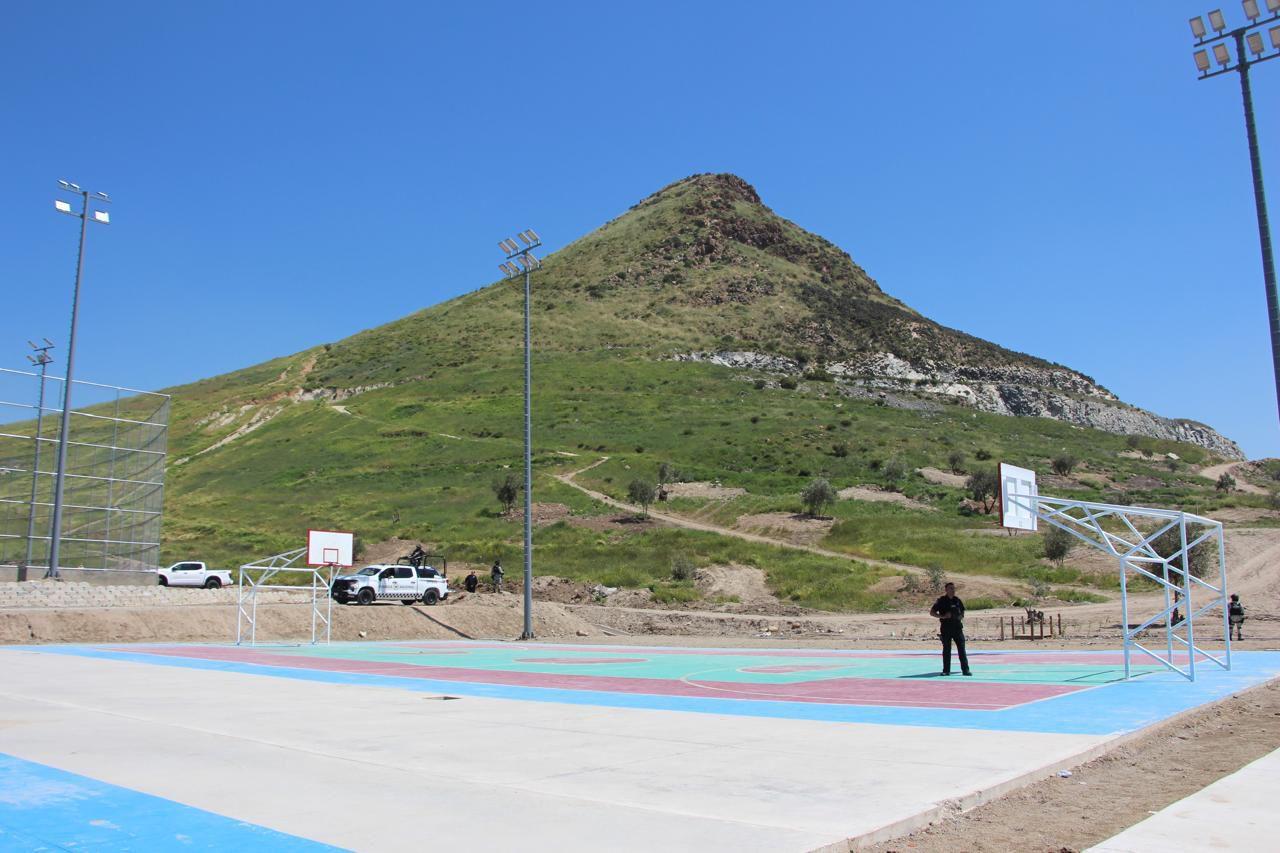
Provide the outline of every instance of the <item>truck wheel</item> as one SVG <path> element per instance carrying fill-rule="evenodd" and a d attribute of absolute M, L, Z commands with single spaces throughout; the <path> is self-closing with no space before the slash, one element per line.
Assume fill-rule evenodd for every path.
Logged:
<path fill-rule="evenodd" d="M 208 578 L 204 584 L 204 588 L 209 589 L 219 589 L 222 585 L 220 579 L 216 578 Z"/>
<path fill-rule="evenodd" d="M 166 577 L 161 574 L 158 578 L 158 585 L 163 587 L 168 586 L 168 582 Z"/>
<path fill-rule="evenodd" d="M 372 589 L 368 587 L 361 589 L 357 596 L 357 602 L 362 605 L 368 605 L 373 603 L 376 599 L 376 595 Z"/>
<path fill-rule="evenodd" d="M 424 604 L 429 606 L 434 605 L 439 601 L 439 595 L 436 589 L 429 589 L 424 592 L 422 600 Z"/>

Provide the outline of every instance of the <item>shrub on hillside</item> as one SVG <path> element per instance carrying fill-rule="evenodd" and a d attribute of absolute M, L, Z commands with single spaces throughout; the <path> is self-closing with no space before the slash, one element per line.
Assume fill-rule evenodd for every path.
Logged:
<path fill-rule="evenodd" d="M 781 379 L 779 383 L 782 388 L 790 390 L 795 390 L 798 386 L 797 382 L 793 377 L 786 376 Z"/>
<path fill-rule="evenodd" d="M 980 461 L 986 461 L 992 458 L 992 454 L 986 449 L 980 449 L 975 452 L 975 458 Z"/>
<path fill-rule="evenodd" d="M 958 474 L 964 472 L 965 456 L 962 452 L 954 451 L 948 456 L 948 464 L 951 471 Z"/>
<path fill-rule="evenodd" d="M 882 475 L 890 485 L 896 484 L 906 476 L 906 465 L 899 459 L 893 458 L 884 463 L 882 471 Z"/>
<path fill-rule="evenodd" d="M 812 517 L 818 517 L 824 508 L 834 502 L 837 496 L 831 484 L 825 478 L 816 478 L 801 492 L 801 499 L 808 515 Z"/>
<path fill-rule="evenodd" d="M 1043 539 L 1042 552 L 1044 557 L 1053 561 L 1061 568 L 1066 558 L 1074 547 L 1077 541 L 1075 536 L 1056 526 L 1050 526 L 1043 532 Z"/>
<path fill-rule="evenodd" d="M 1170 558 L 1170 582 L 1181 583 L 1181 576 L 1177 573 L 1183 570 L 1184 561 L 1181 555 L 1174 557 L 1181 549 L 1183 543 L 1178 525 L 1175 525 L 1151 542 L 1152 547 L 1156 553 L 1163 558 Z M 1186 563 L 1187 568 L 1194 577 L 1203 578 L 1214 560 L 1217 546 L 1213 540 L 1204 540 L 1190 549 L 1189 559 Z M 1187 523 L 1186 530 L 1187 543 L 1190 544 L 1206 532 L 1209 528 Z M 1160 564 L 1147 563 L 1146 568 L 1154 574 L 1160 575 Z"/>
<path fill-rule="evenodd" d="M 971 499 L 982 505 L 984 514 L 989 514 L 994 506 L 999 487 L 999 480 L 996 471 L 989 469 L 981 469 L 974 472 L 968 477 L 965 487 Z"/>
<path fill-rule="evenodd" d="M 1218 479 L 1215 485 L 1216 490 L 1224 492 L 1229 492 L 1237 486 L 1237 482 L 1231 474 L 1224 472 Z"/>
<path fill-rule="evenodd" d="M 838 442 L 832 445 L 832 455 L 839 458 L 844 458 L 848 456 L 849 452 L 849 445 L 845 442 Z"/>
<path fill-rule="evenodd" d="M 941 593 L 945 585 L 945 573 L 943 569 L 940 565 L 934 564 L 927 567 L 926 572 L 929 588 L 932 592 Z"/>
<path fill-rule="evenodd" d="M 695 579 L 696 570 L 696 566 L 693 560 L 687 554 L 678 554 L 672 557 L 671 566 L 671 576 L 674 581 L 691 581 Z"/>
<path fill-rule="evenodd" d="M 631 501 L 640 506 L 645 517 L 648 517 L 648 507 L 654 500 L 656 493 L 655 485 L 650 481 L 637 478 L 628 485 L 628 496 Z"/>
<path fill-rule="evenodd" d="M 1051 467 L 1054 473 L 1064 476 L 1070 475 L 1078 463 L 1078 459 L 1071 454 L 1064 452 L 1054 457 L 1051 462 Z"/>
<path fill-rule="evenodd" d="M 512 510 L 519 496 L 521 489 L 521 484 L 515 473 L 509 473 L 493 482 L 492 488 L 496 497 L 500 503 L 504 513 Z"/>

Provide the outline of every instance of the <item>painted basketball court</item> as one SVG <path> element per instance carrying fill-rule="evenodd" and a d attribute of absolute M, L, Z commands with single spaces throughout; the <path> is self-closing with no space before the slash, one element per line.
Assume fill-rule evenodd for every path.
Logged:
<path fill-rule="evenodd" d="M 0 842 L 0 847 L 99 850 L 204 848 L 411 850 L 451 848 L 548 850 L 736 848 L 750 850 L 846 849 L 850 839 L 869 840 L 920 824 L 952 802 L 970 806 L 1104 751 L 1131 732 L 1280 675 L 1280 653 L 1236 653 L 1232 672 L 1202 666 L 1195 684 L 1155 667 L 1134 667 L 1136 678 L 1124 682 L 1120 652 L 972 652 L 973 677 L 940 677 L 937 651 L 733 650 L 479 642 L 405 642 L 255 647 L 215 645 L 50 646 L 0 649 Z"/>

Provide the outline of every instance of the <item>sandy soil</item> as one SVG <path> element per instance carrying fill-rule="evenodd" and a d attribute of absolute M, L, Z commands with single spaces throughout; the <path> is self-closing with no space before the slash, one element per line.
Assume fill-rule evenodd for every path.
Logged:
<path fill-rule="evenodd" d="M 716 483 L 704 482 L 688 482 L 666 484 L 669 497 L 678 498 L 696 498 L 726 500 L 746 494 L 746 490 L 738 487 L 724 487 Z"/>
<path fill-rule="evenodd" d="M 875 486 L 862 485 L 849 487 L 839 490 L 838 497 L 843 500 L 855 500 L 893 503 L 919 510 L 934 510 L 932 506 L 915 500 L 896 492 L 887 491 Z"/>
<path fill-rule="evenodd" d="M 957 474 L 930 467 L 925 467 L 916 470 L 929 482 L 941 485 L 964 488 L 967 479 L 966 475 L 961 474 Z"/>
<path fill-rule="evenodd" d="M 1098 759 L 1074 769 L 1070 778 L 1052 777 L 913 834 L 868 848 L 879 853 L 912 850 L 936 853 L 956 851 L 1079 851 L 1102 841 L 1280 747 L 1280 682 L 1275 681 L 1158 726 Z"/>
<path fill-rule="evenodd" d="M 813 517 L 783 512 L 772 512 L 740 516 L 734 525 L 738 529 L 765 533 L 771 537 L 795 544 L 814 545 L 823 539 L 834 525 L 834 518 Z"/>
<path fill-rule="evenodd" d="M 1216 482 L 1223 473 L 1230 473 L 1235 479 L 1237 484 L 1234 490 L 1252 494 L 1264 495 L 1269 494 L 1267 490 L 1247 481 L 1245 477 L 1245 470 L 1250 470 L 1250 462 L 1230 462 L 1203 468 L 1198 472 L 1200 476 Z"/>

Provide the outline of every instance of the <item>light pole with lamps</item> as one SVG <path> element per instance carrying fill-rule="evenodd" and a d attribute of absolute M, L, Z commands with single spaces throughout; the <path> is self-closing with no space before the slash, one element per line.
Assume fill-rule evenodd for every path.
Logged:
<path fill-rule="evenodd" d="M 54 360 L 48 354 L 48 350 L 55 346 L 47 337 L 42 345 L 27 341 L 36 354 L 27 356 L 29 361 L 40 368 L 38 391 L 37 412 L 33 453 L 31 496 L 29 506 L 29 514 L 26 544 L 25 559 L 17 574 L 17 581 L 25 581 L 28 568 L 32 560 L 36 509 L 37 503 L 42 434 L 42 426 L 44 405 L 45 382 L 48 365 Z"/>
<path fill-rule="evenodd" d="M 498 243 L 506 256 L 506 261 L 499 266 L 507 278 L 518 277 L 523 271 L 524 295 L 524 471 L 525 475 L 524 496 L 524 620 L 521 640 L 534 639 L 532 620 L 532 509 L 531 428 L 531 351 L 530 320 L 531 272 L 542 265 L 540 261 L 531 251 L 541 246 L 540 237 L 530 229 L 517 234 L 523 248 L 509 237 Z"/>
<path fill-rule="evenodd" d="M 1234 71 L 1239 72 L 1253 182 L 1253 186 L 1267 300 L 1278 410 L 1280 410 L 1280 299 L 1278 295 L 1273 253 L 1264 189 L 1249 75 L 1250 66 L 1280 57 L 1280 0 L 1264 0 L 1270 17 L 1262 17 L 1258 0 L 1243 0 L 1242 7 L 1250 23 L 1228 31 L 1221 10 L 1208 12 L 1209 25 L 1215 34 L 1208 34 L 1203 17 L 1192 17 L 1189 23 L 1198 48 L 1193 55 L 1201 80 Z M 1264 42 L 1262 28 L 1268 26 L 1269 48 Z M 1229 39 L 1235 42 L 1234 66 L 1231 51 L 1227 43 Z M 1211 71 L 1210 49 L 1219 68 Z"/>
<path fill-rule="evenodd" d="M 92 203 L 111 203 L 107 193 L 86 191 L 76 184 L 59 180 L 59 189 L 81 197 L 80 211 L 74 211 L 70 202 L 55 199 L 55 209 L 59 212 L 81 219 L 79 246 L 71 315 L 60 422 L 50 541 L 49 564 L 46 577 L 59 577 L 59 556 L 61 540 L 61 524 L 69 427 L 78 309 L 83 269 L 88 221 L 104 224 L 111 222 L 107 211 L 92 209 Z"/>

